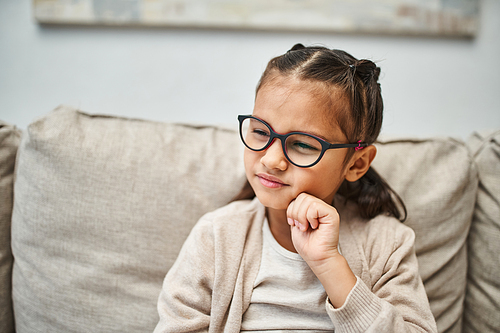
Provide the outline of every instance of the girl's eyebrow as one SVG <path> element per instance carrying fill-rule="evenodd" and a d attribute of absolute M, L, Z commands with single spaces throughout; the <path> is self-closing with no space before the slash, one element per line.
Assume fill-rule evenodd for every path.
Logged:
<path fill-rule="evenodd" d="M 320 134 L 313 132 L 303 132 L 314 136 L 319 138 L 329 143 L 340 143 L 344 140 L 334 139 L 336 140 L 331 140 Z"/>
<path fill-rule="evenodd" d="M 252 114 L 255 118 L 259 119 L 269 125 L 276 133 L 281 134 L 285 134 L 293 132 L 296 132 L 308 134 L 314 136 L 323 140 L 329 143 L 335 143 L 342 142 L 342 140 L 331 140 L 325 137 L 325 136 L 314 131 L 303 131 L 299 130 L 289 131 L 285 133 L 283 133 L 276 131 L 272 125 L 267 121 L 263 119 Z"/>
<path fill-rule="evenodd" d="M 322 135 L 318 134 L 319 133 L 309 132 L 303 132 L 311 135 L 312 135 L 321 139 L 325 141 L 330 143 L 334 143 L 336 140 L 331 141 L 333 140 L 328 139 Z"/>

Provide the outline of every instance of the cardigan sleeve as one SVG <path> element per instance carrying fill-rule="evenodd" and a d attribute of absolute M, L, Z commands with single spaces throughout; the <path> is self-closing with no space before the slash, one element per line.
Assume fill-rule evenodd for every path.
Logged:
<path fill-rule="evenodd" d="M 175 262 L 165 277 L 158 301 L 158 311 L 160 319 L 154 331 L 155 333 L 176 332 L 208 332 L 209 328 L 214 272 L 214 252 L 213 229 L 208 221 L 202 218 L 195 226 L 186 240 Z"/>
<path fill-rule="evenodd" d="M 418 271 L 418 264 L 414 248 L 415 235 L 412 229 L 403 225 L 399 221 L 376 223 L 370 226 L 366 237 L 363 241 L 363 254 L 369 269 L 370 283 L 363 281 L 358 277 L 356 285 L 351 291 L 345 303 L 341 308 L 335 309 L 328 300 L 326 305 L 328 314 L 335 326 L 336 332 L 385 332 L 389 333 L 412 332 L 437 332 L 435 321 L 430 309 L 426 293 Z"/>

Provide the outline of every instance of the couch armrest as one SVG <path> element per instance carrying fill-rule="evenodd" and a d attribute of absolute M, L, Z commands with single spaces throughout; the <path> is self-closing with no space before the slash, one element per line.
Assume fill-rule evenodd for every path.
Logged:
<path fill-rule="evenodd" d="M 468 241 L 468 250 L 469 264 L 467 290 L 465 301 L 464 324 L 464 333 L 496 333 L 500 327 L 500 206 L 500 131 L 487 133 L 474 133 L 467 142 L 477 166 L 479 174 L 479 185 L 475 210 Z"/>
<path fill-rule="evenodd" d="M 14 126 L 0 121 L 0 332 L 14 332 L 14 322 L 11 292 L 12 294 L 12 271 L 13 259 L 11 249 L 11 221 L 13 201 L 13 190 L 15 161 L 17 152 L 21 137 L 21 131 Z"/>

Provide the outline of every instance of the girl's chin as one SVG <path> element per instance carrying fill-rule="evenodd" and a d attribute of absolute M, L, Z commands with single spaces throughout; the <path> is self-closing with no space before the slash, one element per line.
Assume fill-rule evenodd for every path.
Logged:
<path fill-rule="evenodd" d="M 256 194 L 257 197 L 261 204 L 267 208 L 277 210 L 285 210 L 288 208 L 289 204 L 292 200 L 288 201 L 282 199 L 277 197 L 272 197 L 264 196 Z"/>

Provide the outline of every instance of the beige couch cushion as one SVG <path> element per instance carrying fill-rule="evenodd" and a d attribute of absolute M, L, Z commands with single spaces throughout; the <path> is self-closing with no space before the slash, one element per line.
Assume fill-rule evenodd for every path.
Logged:
<path fill-rule="evenodd" d="M 13 200 L 13 184 L 15 160 L 17 151 L 21 137 L 21 131 L 15 127 L 4 122 L 0 121 L 0 332 L 10 333 L 14 331 L 14 320 L 12 308 L 12 300 L 11 296 L 12 288 L 11 279 L 13 260 L 11 249 L 11 220 Z"/>
<path fill-rule="evenodd" d="M 17 332 L 152 332 L 158 320 L 156 305 L 162 282 L 191 227 L 203 213 L 225 204 L 237 193 L 245 181 L 241 156 L 242 148 L 235 132 L 212 127 L 197 127 L 100 116 L 90 116 L 68 107 L 61 107 L 30 125 L 20 147 L 12 228 L 14 257 L 13 295 Z"/>
<path fill-rule="evenodd" d="M 469 269 L 467 289 L 465 304 L 466 311 L 464 317 L 464 332 L 485 333 L 499 332 L 500 326 L 500 131 L 490 133 L 474 134 L 468 139 L 468 144 L 477 164 L 479 173 L 479 186 L 475 212 L 469 236 Z"/>
<path fill-rule="evenodd" d="M 466 241 L 474 206 L 477 187 L 477 172 L 467 149 L 463 143 L 452 139 L 435 139 L 431 140 L 388 140 L 378 145 L 378 154 L 373 165 L 403 198 L 408 210 L 407 225 L 413 228 L 416 234 L 416 250 L 419 262 L 421 275 L 430 301 L 431 309 L 436 319 L 439 332 L 461 332 L 461 322 L 466 281 L 467 260 Z"/>

